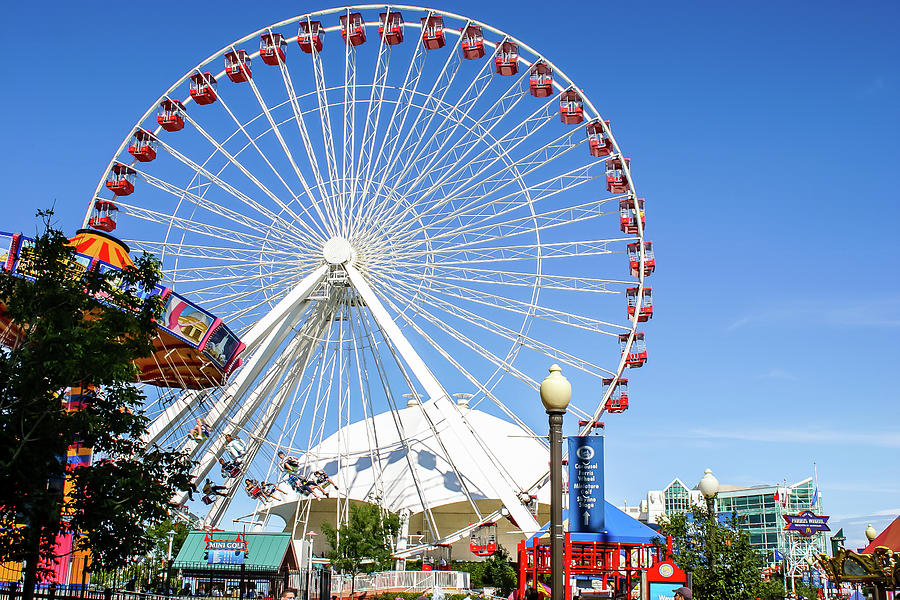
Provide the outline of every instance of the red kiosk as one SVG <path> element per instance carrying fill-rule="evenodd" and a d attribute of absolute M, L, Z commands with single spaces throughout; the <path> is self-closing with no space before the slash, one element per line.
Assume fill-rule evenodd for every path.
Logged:
<path fill-rule="evenodd" d="M 684 573 L 665 558 L 672 552 L 670 538 L 663 546 L 653 542 L 661 538 L 660 534 L 607 502 L 605 512 L 606 533 L 573 533 L 568 531 L 567 510 L 563 511 L 565 536 L 563 557 L 565 590 L 563 597 L 568 600 L 582 595 L 596 598 L 615 597 L 624 593 L 629 594 L 644 581 L 676 582 L 668 590 L 668 594 L 684 582 Z M 528 586 L 536 587 L 535 582 L 545 585 L 550 575 L 550 544 L 547 524 L 540 532 L 518 544 L 519 584 L 518 597 L 522 598 Z M 671 577 L 660 579 L 659 573 L 661 565 L 671 565 Z M 657 596 L 648 596 L 649 585 L 642 590 L 640 598 L 647 600 Z M 663 568 L 663 573 L 669 573 L 669 568 Z"/>

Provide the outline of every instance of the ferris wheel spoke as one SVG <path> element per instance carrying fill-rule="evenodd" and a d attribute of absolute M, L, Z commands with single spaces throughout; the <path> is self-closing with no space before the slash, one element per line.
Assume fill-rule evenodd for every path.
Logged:
<path fill-rule="evenodd" d="M 200 222 L 190 219 L 167 214 L 141 207 L 118 199 L 117 204 L 121 212 L 140 219 L 166 226 L 171 226 L 179 230 L 211 238 L 220 241 L 224 240 L 236 244 L 253 248 L 257 248 L 270 241 L 262 237 Z"/>
<path fill-rule="evenodd" d="M 215 261 L 222 264 L 239 263 L 251 263 L 260 259 L 261 251 L 221 246 L 213 246 L 182 243 L 172 241 L 166 242 L 127 239 L 123 240 L 129 244 L 138 245 L 145 251 L 157 255 L 164 254 L 205 261 Z M 264 253 L 269 257 L 295 257 L 294 253 L 269 247 Z"/>
<path fill-rule="evenodd" d="M 456 131 L 469 116 L 472 109 L 483 93 L 487 89 L 487 85 L 471 98 L 466 98 L 450 110 L 460 114 L 453 120 L 446 118 L 441 128 L 435 135 L 430 137 L 430 141 L 442 140 L 440 144 L 431 151 L 423 153 L 419 162 L 424 162 L 423 166 L 417 167 L 414 171 L 415 179 L 401 185 L 403 192 L 408 195 L 422 182 L 427 180 L 432 184 L 444 174 L 468 162 L 468 156 L 490 136 L 493 141 L 491 147 L 495 146 L 501 141 L 494 137 L 492 132 L 526 95 L 522 88 L 522 82 L 527 76 L 527 69 L 519 78 L 515 79 L 499 98 L 472 123 L 465 128 L 459 139 L 455 138 Z M 490 61 L 485 64 L 490 83 L 493 77 L 489 69 Z M 456 140 L 451 147 L 447 149 L 452 140 Z"/>
<path fill-rule="evenodd" d="M 192 267 L 179 270 L 178 283 L 182 284 L 203 282 L 204 283 L 213 283 L 214 285 L 192 290 L 192 293 L 202 293 L 217 289 L 223 284 L 215 282 L 244 283 L 257 283 L 268 278 L 277 278 L 282 275 L 299 273 L 306 270 L 296 266 L 294 262 L 283 262 L 281 263 L 260 263 L 248 266 L 291 265 L 285 268 L 269 270 L 263 274 L 257 273 L 248 273 L 248 269 L 237 269 L 233 267 L 216 266 L 208 267 Z"/>
<path fill-rule="evenodd" d="M 289 207 L 254 175 L 250 171 L 247 167 L 240 162 L 235 155 L 229 152 L 209 133 L 196 121 L 188 113 L 184 113 L 184 120 L 189 123 L 232 165 L 236 168 L 285 213 L 289 214 L 299 223 L 309 225 L 307 222 L 291 211 Z M 258 147 L 255 141 L 227 107 L 226 109 L 237 124 L 239 129 L 247 136 L 249 144 L 255 147 L 263 159 L 274 170 L 267 158 Z M 251 200 L 249 205 L 266 216 L 274 216 L 274 220 L 278 222 L 284 221 L 278 214 Z M 293 198 L 297 197 L 285 183 L 286 188 Z M 243 201 L 250 200 L 245 194 Z M 278 175 L 279 180 L 285 181 Z M 309 231 L 314 234 L 314 229 Z"/>
<path fill-rule="evenodd" d="M 432 348 L 446 360 L 468 381 L 478 389 L 478 391 L 500 408 L 509 418 L 534 438 L 546 446 L 547 442 L 542 437 L 535 434 L 529 426 L 521 419 L 517 413 L 508 407 L 487 388 L 481 380 L 476 377 L 469 371 L 445 349 L 445 345 L 437 341 L 412 319 L 406 317 L 404 312 L 404 323 L 416 331 L 419 336 L 430 344 Z M 397 310 L 388 299 L 393 309 Z"/>
<path fill-rule="evenodd" d="M 368 188 L 368 183 L 372 176 L 372 159 L 375 149 L 381 113 L 383 107 L 391 54 L 391 46 L 386 43 L 385 36 L 380 36 L 378 54 L 376 59 L 373 80 L 368 101 L 363 135 L 361 139 L 359 159 L 355 169 L 356 175 L 353 185 L 354 193 L 358 193 L 356 207 L 353 213 L 356 218 L 350 220 L 349 236 L 352 237 L 358 233 L 362 211 L 366 205 L 366 199 L 365 194 Z M 386 19 L 390 19 L 391 11 L 387 8 Z"/>
<path fill-rule="evenodd" d="M 239 201 L 244 205 L 271 220 L 271 225 L 256 221 L 262 227 L 269 227 L 279 224 L 283 230 L 293 232 L 302 238 L 310 235 L 320 239 L 320 234 L 314 230 L 304 221 L 299 222 L 308 230 L 304 232 L 296 227 L 295 222 L 284 219 L 280 214 L 273 211 L 253 199 L 222 179 L 218 173 L 214 173 L 163 141 L 159 141 L 160 146 L 172 156 L 199 175 L 203 176 L 222 190 Z M 216 214 L 222 214 L 226 209 L 203 197 L 202 202 L 215 207 Z M 245 221 L 249 221 L 247 215 L 232 211 Z M 216 152 L 220 151 L 221 146 L 213 142 L 216 147 Z M 171 184 L 167 184 L 176 189 L 180 189 Z M 229 164 L 235 163 L 229 159 Z M 245 148 L 249 147 L 249 142 Z M 226 158 L 232 155 L 228 154 Z"/>
<path fill-rule="evenodd" d="M 279 127 L 272 116 L 271 111 L 267 104 L 264 100 L 254 79 L 251 76 L 248 81 L 260 107 L 265 115 L 271 129 L 278 141 L 297 178 L 310 201 L 311 206 L 315 211 L 318 218 L 318 222 L 316 222 L 316 229 L 323 240 L 327 237 L 324 229 L 324 225 L 327 221 L 321 210 L 320 203 L 322 199 L 317 199 L 306 179 L 303 175 L 288 145 L 285 140 Z M 280 66 L 284 67 L 285 63 L 280 62 Z"/>
<path fill-rule="evenodd" d="M 631 281 L 531 273 L 458 267 L 450 268 L 444 268 L 439 265 L 433 265 L 433 274 L 422 274 L 421 279 L 429 281 L 433 279 L 452 281 L 459 281 L 504 286 L 534 287 L 536 285 L 543 289 L 551 289 L 574 292 L 609 293 L 619 293 L 618 286 L 633 285 Z"/>
<path fill-rule="evenodd" d="M 257 221 L 210 200 L 203 195 L 196 194 L 155 177 L 139 169 L 135 169 L 136 173 L 153 186 L 178 198 L 187 200 L 195 206 L 225 219 L 234 224 L 260 231 L 269 231 L 287 245 L 291 244 L 280 229 L 275 224 L 283 225 L 285 229 L 293 229 L 290 223 L 278 220 L 271 225 Z M 304 234 L 295 230 L 295 239 L 310 243 L 310 239 Z"/>
<path fill-rule="evenodd" d="M 407 88 L 405 83 L 401 93 L 402 115 L 395 132 L 390 130 L 387 138 L 393 142 L 384 163 L 379 165 L 381 175 L 373 197 L 378 198 L 388 195 L 384 190 L 393 187 L 389 182 L 397 177 L 397 164 L 405 153 L 414 153 L 409 145 L 412 138 L 414 146 L 418 146 L 425 129 L 434 115 L 433 111 L 427 119 L 423 119 L 423 112 L 431 105 L 437 106 L 441 102 L 435 99 L 435 95 L 440 94 L 441 100 L 452 83 L 459 68 L 461 60 L 455 46 L 448 54 L 442 68 L 421 104 L 416 106 L 417 110 L 408 128 L 404 129 L 411 107 L 415 105 L 413 99 L 417 91 L 422 71 L 428 52 L 423 54 L 415 53 L 409 68 L 417 67 L 411 88 Z M 416 60 L 419 56 L 423 57 L 419 64 Z M 407 92 L 406 97 L 402 92 Z"/>
<path fill-rule="evenodd" d="M 497 242 L 523 235 L 536 235 L 537 232 L 566 226 L 606 216 L 615 213 L 604 210 L 610 199 L 603 199 L 582 204 L 519 217 L 496 223 L 491 222 L 493 214 L 479 219 L 480 226 L 433 228 L 429 233 L 429 240 L 435 253 L 473 248 L 480 249 Z M 413 257 L 418 256 L 421 250 L 412 250 L 418 247 L 414 238 L 401 247 Z M 611 238 L 607 240 L 597 240 L 608 242 L 630 241 L 635 238 Z"/>
<path fill-rule="evenodd" d="M 389 377 L 381 356 L 378 352 L 373 352 L 374 364 L 388 401 L 392 421 L 400 444 L 404 450 L 403 454 L 419 500 L 429 529 L 433 535 L 437 535 L 437 523 L 420 478 L 419 467 L 412 459 L 414 453 L 409 443 L 411 436 L 406 433 L 404 426 L 399 416 L 399 408 L 396 401 L 396 397 L 392 390 Z M 360 322 L 373 349 L 377 347 L 377 341 L 374 335 L 374 329 L 379 328 L 376 322 L 372 328 L 367 319 L 362 318 Z M 385 340 L 383 346 L 390 348 L 390 344 Z M 392 357 L 397 360 L 396 354 L 390 349 Z M 416 393 L 414 389 L 410 388 L 411 393 Z M 408 385 L 409 379 L 404 378 Z M 402 364 L 398 366 L 402 369 Z"/>
<path fill-rule="evenodd" d="M 393 179 L 396 183 L 395 188 L 404 187 L 400 184 L 415 165 L 419 164 L 423 157 L 428 158 L 432 157 L 435 151 L 428 152 L 428 148 L 433 146 L 437 140 L 446 140 L 459 125 L 460 121 L 468 115 L 475 103 L 488 88 L 492 79 L 491 62 L 486 60 L 480 70 L 461 93 L 455 104 L 440 111 L 437 108 L 450 106 L 445 99 L 461 66 L 460 51 L 454 46 L 444 70 L 420 107 L 419 116 L 414 122 L 410 135 L 415 143 L 410 151 L 401 151 L 398 156 L 407 155 Z M 427 120 L 421 120 L 421 112 L 431 109 Z M 452 58 L 452 64 L 449 74 L 445 72 Z M 436 119 L 440 113 L 444 115 L 443 120 Z M 434 132 L 429 134 L 432 124 L 435 124 Z M 419 175 L 418 168 L 414 175 Z"/>
<path fill-rule="evenodd" d="M 434 263 L 449 266 L 477 263 L 489 263 L 528 260 L 549 259 L 563 259 L 610 254 L 616 251 L 610 249 L 610 244 L 623 241 L 623 239 L 582 240 L 581 241 L 532 244 L 521 244 L 485 247 L 473 247 L 467 244 L 459 246 L 435 248 L 430 254 L 435 257 Z M 429 253 L 424 252 L 416 254 L 411 252 L 406 255 L 410 265 L 417 264 L 416 259 Z"/>
<path fill-rule="evenodd" d="M 282 176 L 279 170 L 274 166 L 265 152 L 259 147 L 254 136 L 249 133 L 244 125 L 237 117 L 231 109 L 225 99 L 220 94 L 218 101 L 234 122 L 237 127 L 246 138 L 248 143 L 255 149 L 260 157 L 266 164 L 272 173 L 290 195 L 292 199 L 297 198 L 298 194 L 294 191 L 288 183 Z M 283 202 L 267 188 L 262 191 L 267 194 L 277 205 L 293 219 L 297 221 L 302 221 L 300 216 L 292 211 L 288 205 Z M 224 149 L 219 145 L 218 149 L 223 153 Z"/>
<path fill-rule="evenodd" d="M 505 226 L 506 222 L 491 224 L 492 220 L 516 211 L 529 209 L 541 202 L 559 194 L 586 184 L 601 176 L 606 171 L 598 172 L 593 164 L 568 171 L 563 174 L 485 202 L 480 205 L 474 202 L 469 204 L 469 209 L 457 212 L 457 219 L 464 221 L 466 225 L 428 237 L 433 241 L 455 236 L 461 233 L 482 230 L 488 230 L 492 227 Z M 406 238 L 413 237 L 428 229 L 453 220 L 449 215 L 419 227 L 401 232 Z M 560 217 L 555 222 L 556 226 L 574 222 L 573 218 L 563 219 L 569 208 L 539 213 L 548 216 L 556 215 Z M 615 198 L 605 198 L 588 204 L 601 205 L 613 200 Z M 577 217 L 581 220 L 592 217 L 582 212 Z M 509 222 L 520 221 L 529 217 L 522 217 Z M 603 215 L 598 212 L 594 217 Z"/>
<path fill-rule="evenodd" d="M 427 300 L 429 304 L 458 319 L 480 328 L 484 331 L 503 338 L 515 344 L 519 344 L 545 356 L 550 357 L 598 378 L 616 374 L 586 360 L 534 339 L 527 335 L 522 331 L 516 331 L 482 315 L 462 308 L 435 296 L 422 288 L 419 292 L 419 298 Z"/>
<path fill-rule="evenodd" d="M 328 170 L 330 193 L 328 206 L 331 219 L 334 224 L 339 223 L 339 218 L 337 212 L 340 190 L 335 186 L 340 186 L 340 177 L 334 145 L 334 139 L 332 133 L 329 104 L 323 64 L 319 51 L 312 47 L 311 56 L 318 108 L 326 166 Z M 334 234 L 333 229 L 328 232 Z"/>
<path fill-rule="evenodd" d="M 422 216 L 431 214 L 452 202 L 461 194 L 474 189 L 483 191 L 494 188 L 511 179 L 508 173 L 515 173 L 519 177 L 524 176 L 560 157 L 580 142 L 575 140 L 578 129 L 570 131 L 516 160 L 510 160 L 511 153 L 547 124 L 553 121 L 557 114 L 548 101 L 503 136 L 498 138 L 471 159 L 456 161 L 454 169 L 447 169 L 441 177 L 428 177 L 428 187 L 422 190 L 412 188 L 410 192 L 425 200 L 437 195 L 440 199 L 423 211 Z M 503 163 L 496 171 L 490 171 L 501 159 Z"/>
<path fill-rule="evenodd" d="M 628 326 L 599 320 L 594 318 L 565 311 L 548 308 L 533 302 L 529 303 L 493 293 L 432 279 L 428 284 L 433 293 L 440 293 L 452 298 L 468 303 L 473 303 L 492 308 L 496 308 L 516 314 L 529 314 L 557 325 L 563 325 L 618 338 L 621 333 L 630 329 Z"/>
<path fill-rule="evenodd" d="M 378 198 L 384 186 L 384 170 L 389 162 L 396 145 L 387 146 L 389 140 L 395 143 L 401 134 L 414 96 L 418 87 L 428 53 L 425 49 L 422 42 L 423 28 L 414 46 L 413 52 L 402 83 L 398 89 L 398 96 L 394 106 L 384 134 L 380 138 L 378 153 L 371 154 L 367 173 L 381 173 L 382 177 L 378 178 L 378 183 L 375 183 L 375 177 L 366 177 L 360 198 L 370 198 L 369 189 L 375 184 L 375 192 L 371 194 L 371 198 Z M 368 210 L 361 221 L 365 221 L 369 214 Z"/>
<path fill-rule="evenodd" d="M 291 75 L 285 62 L 279 60 L 279 68 L 293 114 L 293 119 L 297 126 L 316 185 L 319 191 L 319 202 L 322 207 L 315 210 L 321 215 L 322 208 L 331 215 L 329 204 L 330 193 L 318 162 L 317 151 L 310 137 L 307 125 L 299 104 L 299 97 L 296 92 Z M 322 216 L 323 222 L 326 217 Z"/>

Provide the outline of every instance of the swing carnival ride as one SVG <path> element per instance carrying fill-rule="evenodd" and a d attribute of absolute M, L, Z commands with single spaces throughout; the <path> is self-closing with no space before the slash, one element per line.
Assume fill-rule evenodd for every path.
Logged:
<path fill-rule="evenodd" d="M 235 40 L 183 75 L 144 114 L 114 154 L 89 205 L 84 226 L 113 226 L 131 247 L 158 255 L 169 284 L 226 321 L 245 345 L 242 365 L 225 385 L 198 390 L 160 391 L 147 407 L 153 419 L 145 442 L 182 447 L 196 461 L 195 480 L 222 479 L 226 496 L 211 498 L 202 525 L 216 528 L 248 478 L 276 484 L 272 494 L 258 500 L 249 521 L 260 526 L 274 513 L 283 517 L 296 537 L 304 537 L 318 519 L 345 520 L 351 501 L 371 501 L 403 516 L 404 530 L 395 550 L 402 557 L 467 538 L 505 515 L 525 534 L 539 530 L 534 507 L 548 498 L 547 440 L 536 401 L 539 382 L 531 376 L 557 361 L 585 394 L 569 408 L 592 426 L 624 389 L 623 369 L 643 366 L 647 356 L 640 325 L 653 315 L 646 279 L 655 267 L 651 243 L 644 240 L 644 200 L 636 197 L 628 160 L 592 102 L 560 69 L 525 43 L 489 25 L 447 12 L 410 6 L 366 5 L 325 10 L 288 19 Z M 241 457 L 219 473 L 226 433 L 245 441 Z M 441 509 L 452 505 L 459 527 L 441 521 Z M 201 418 L 210 435 L 188 435 Z"/>

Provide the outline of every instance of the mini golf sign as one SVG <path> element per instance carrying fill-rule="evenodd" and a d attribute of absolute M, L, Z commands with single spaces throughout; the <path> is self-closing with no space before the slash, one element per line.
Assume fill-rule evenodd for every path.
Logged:
<path fill-rule="evenodd" d="M 805 510 L 795 515 L 782 515 L 786 522 L 785 530 L 790 531 L 795 531 L 806 537 L 809 537 L 818 532 L 831 531 L 827 523 L 829 516 L 819 516 L 808 510 Z"/>
<path fill-rule="evenodd" d="M 244 534 L 238 534 L 234 540 L 215 540 L 208 533 L 204 539 L 206 545 L 205 550 L 208 564 L 243 564 L 244 560 L 248 553 L 248 547 Z"/>

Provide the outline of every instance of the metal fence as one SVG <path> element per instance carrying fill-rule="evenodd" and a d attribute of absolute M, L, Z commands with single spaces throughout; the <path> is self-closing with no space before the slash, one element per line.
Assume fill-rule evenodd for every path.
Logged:
<path fill-rule="evenodd" d="M 348 575 L 336 574 L 332 576 L 331 583 L 332 594 L 349 595 L 351 591 L 355 594 L 362 592 L 389 590 L 412 592 L 423 592 L 432 589 L 437 586 L 446 591 L 461 591 L 470 589 L 470 574 L 466 572 L 448 571 L 385 571 L 368 574 L 357 574 L 354 580 Z"/>

